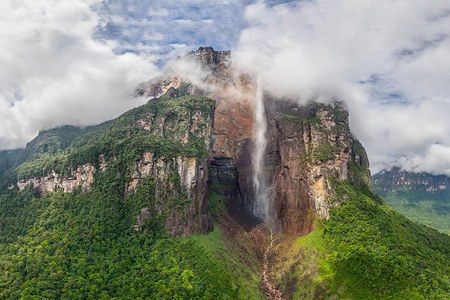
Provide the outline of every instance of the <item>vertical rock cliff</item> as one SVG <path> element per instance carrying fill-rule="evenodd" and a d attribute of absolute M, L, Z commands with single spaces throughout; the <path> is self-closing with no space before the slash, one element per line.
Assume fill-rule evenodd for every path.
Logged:
<path fill-rule="evenodd" d="M 333 180 L 348 179 L 361 186 L 370 186 L 367 156 L 363 147 L 350 133 L 347 111 L 343 103 L 332 101 L 325 104 L 311 102 L 304 106 L 291 99 L 281 99 L 264 91 L 252 76 L 238 72 L 233 66 L 231 53 L 227 51 L 216 52 L 211 48 L 202 48 L 177 61 L 173 71 L 139 86 L 135 94 L 151 98 L 147 104 L 126 113 L 117 119 L 97 127 L 84 129 L 68 127 L 44 132 L 25 149 L 23 159 L 13 175 L 17 188 L 23 189 L 31 185 L 40 192 L 75 191 L 90 192 L 95 185 L 97 177 L 106 172 L 118 172 L 124 180 L 120 191 L 125 201 L 137 192 L 148 178 L 153 180 L 154 190 L 149 200 L 138 209 L 135 227 L 138 231 L 150 216 L 164 216 L 166 227 L 174 237 L 211 231 L 212 227 L 207 198 L 212 189 L 224 198 L 230 215 L 243 225 L 252 226 L 260 222 L 266 222 L 274 229 L 290 234 L 305 234 L 311 231 L 317 218 L 329 218 L 329 208 L 335 205 L 332 184 Z M 177 64 L 191 67 L 196 76 L 192 76 L 181 69 Z"/>
<path fill-rule="evenodd" d="M 269 140 L 266 161 L 267 176 L 272 184 L 273 198 L 272 214 L 277 216 L 278 224 L 284 233 L 297 234 L 304 234 L 311 231 L 316 218 L 329 218 L 329 208 L 339 203 L 333 203 L 333 192 L 332 181 L 336 179 L 340 180 L 347 179 L 353 180 L 356 184 L 369 185 L 370 181 L 367 156 L 364 150 L 350 133 L 348 122 L 348 114 L 342 103 L 321 104 L 311 103 L 302 107 L 291 101 L 267 97 L 266 104 L 269 123 Z"/>
<path fill-rule="evenodd" d="M 350 179 L 357 185 L 370 186 L 370 178 L 367 156 L 362 145 L 350 134 L 347 111 L 343 103 L 331 101 L 327 104 L 312 103 L 305 105 L 300 105 L 291 99 L 279 99 L 274 95 L 265 94 L 263 100 L 265 117 L 268 123 L 266 135 L 267 143 L 263 159 L 263 172 L 270 204 L 269 210 L 272 226 L 289 234 L 307 233 L 312 230 L 315 218 L 329 218 L 329 208 L 339 203 L 333 203 L 333 192 L 331 184 L 334 179 Z M 253 157 L 256 151 L 255 134 L 256 130 L 255 113 L 255 101 L 257 88 L 255 79 L 246 74 L 241 74 L 234 70 L 230 52 L 217 52 L 210 48 L 201 48 L 187 56 L 190 61 L 197 61 L 203 71 L 201 80 L 182 76 L 173 72 L 165 76 L 141 85 L 136 93 L 148 96 L 155 96 L 169 88 L 178 88 L 191 95 L 205 95 L 217 101 L 216 105 L 212 144 L 212 155 L 209 165 L 209 178 L 216 191 L 227 199 L 227 206 L 233 216 L 244 224 L 257 222 L 252 213 L 257 202 L 253 179 L 255 172 Z"/>
<path fill-rule="evenodd" d="M 140 231 L 149 217 L 161 217 L 166 228 L 172 236 L 185 236 L 195 233 L 206 233 L 213 229 L 207 201 L 207 187 L 209 163 L 211 156 L 211 143 L 213 128 L 215 102 L 209 98 L 192 96 L 174 97 L 166 95 L 128 112 L 115 120 L 92 128 L 80 129 L 76 136 L 69 136 L 62 145 L 55 136 L 63 137 L 66 128 L 62 128 L 40 134 L 29 146 L 30 155 L 24 162 L 17 166 L 9 176 L 14 183 L 10 188 L 16 187 L 22 190 L 30 186 L 40 193 L 59 192 L 90 192 L 100 188 L 96 178 L 107 178 L 110 186 L 115 186 L 125 202 L 139 198 L 141 202 L 137 208 L 135 229 Z M 55 149 L 49 152 L 45 148 L 37 152 L 30 149 L 36 144 L 51 145 Z M 140 197 L 144 190 L 146 194 L 144 200 Z M 54 145 L 54 140 L 58 140 L 58 145 Z"/>

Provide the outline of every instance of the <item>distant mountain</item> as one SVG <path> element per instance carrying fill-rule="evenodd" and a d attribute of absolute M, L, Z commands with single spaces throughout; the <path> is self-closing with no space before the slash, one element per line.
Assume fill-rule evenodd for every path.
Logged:
<path fill-rule="evenodd" d="M 414 220 L 437 229 L 450 235 L 450 177 L 443 175 L 434 175 L 422 172 L 418 173 L 408 172 L 397 167 L 390 170 L 385 170 L 372 176 L 373 191 L 388 202 L 392 207 Z"/>

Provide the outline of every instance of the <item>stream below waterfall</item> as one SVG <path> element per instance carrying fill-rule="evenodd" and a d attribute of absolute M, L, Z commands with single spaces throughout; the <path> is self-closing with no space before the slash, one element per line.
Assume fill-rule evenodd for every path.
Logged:
<path fill-rule="evenodd" d="M 270 240 L 268 245 L 264 253 L 263 258 L 262 280 L 262 284 L 264 289 L 265 294 L 268 300 L 284 300 L 281 292 L 274 283 L 270 269 L 270 262 L 269 255 L 273 246 L 275 242 L 274 235 L 272 229 L 268 228 L 270 232 Z"/>

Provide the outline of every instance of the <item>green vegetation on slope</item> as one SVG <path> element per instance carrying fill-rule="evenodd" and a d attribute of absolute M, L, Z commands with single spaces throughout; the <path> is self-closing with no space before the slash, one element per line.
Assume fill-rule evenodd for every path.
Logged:
<path fill-rule="evenodd" d="M 131 110 L 114 120 L 95 126 L 80 128 L 69 126 L 65 126 L 42 132 L 27 147 L 20 155 L 14 169 L 10 170 L 6 176 L 9 183 L 14 182 L 18 179 L 25 179 L 36 176 L 44 176 L 53 170 L 62 175 L 69 175 L 70 170 L 81 164 L 90 163 L 98 166 L 100 154 L 107 159 L 119 156 L 126 158 L 128 162 L 136 161 L 144 151 L 149 151 L 154 153 L 156 157 L 172 157 L 180 155 L 203 157 L 208 156 L 201 130 L 205 126 L 208 118 L 213 119 L 215 101 L 205 97 L 184 96 L 179 98 L 162 97 L 158 99 L 151 100 L 146 104 Z M 187 132 L 186 124 L 191 123 L 195 111 L 203 113 L 204 121 L 198 123 L 197 131 L 189 132 L 189 137 L 187 143 L 182 143 L 179 135 Z M 151 126 L 146 129 L 140 122 L 147 121 Z M 161 122 L 166 126 L 160 126 Z"/>
<path fill-rule="evenodd" d="M 144 151 L 151 151 L 158 157 L 170 158 L 176 155 L 197 156 L 203 157 L 208 153 L 202 131 L 214 113 L 214 101 L 206 98 L 185 96 L 177 99 L 165 98 L 151 101 L 145 105 L 130 111 L 117 119 L 100 125 L 82 129 L 66 126 L 43 132 L 23 151 L 14 168 L 9 171 L 6 179 L 14 180 L 31 176 L 42 176 L 53 170 L 64 175 L 72 168 L 83 163 L 98 164 L 100 154 L 107 158 L 108 166 L 103 172 L 96 172 L 91 192 L 85 193 L 76 190 L 72 193 L 55 192 L 41 194 L 30 186 L 21 191 L 4 188 L 0 195 L 0 299 L 260 299 L 259 280 L 254 262 L 249 262 L 250 266 L 243 262 L 243 253 L 232 245 L 219 228 L 207 235 L 179 239 L 168 237 L 164 228 L 166 213 L 161 207 L 183 205 L 185 195 L 179 191 L 179 199 L 170 199 L 169 205 L 159 205 L 160 210 L 150 209 L 151 216 L 138 231 L 134 230 L 137 215 L 143 207 L 156 208 L 155 202 L 162 200 L 155 198 L 156 182 L 154 178 L 141 179 L 134 193 L 124 196 L 124 189 L 130 178 L 131 167 Z M 192 124 L 192 112 L 201 112 L 204 119 L 199 121 L 199 114 L 195 115 L 197 128 L 191 129 L 187 144 L 179 143 L 179 134 L 187 132 L 186 124 Z M 179 177 L 176 172 L 170 179 L 174 187 L 181 190 Z M 144 129 L 141 120 L 151 124 L 151 128 Z M 164 120 L 165 124 L 163 132 L 159 124 Z"/>
<path fill-rule="evenodd" d="M 21 154 L 23 150 L 24 149 L 17 149 L 19 150 L 5 151 L 0 151 L 0 177 L 17 162 L 18 158 Z"/>
<path fill-rule="evenodd" d="M 308 289 L 317 296 L 329 297 L 334 295 L 344 299 L 448 299 L 450 295 L 450 238 L 430 228 L 412 222 L 383 203 L 381 199 L 366 190 L 358 189 L 344 182 L 336 183 L 337 197 L 341 200 L 342 206 L 332 209 L 330 219 L 319 225 L 319 229 L 307 236 L 299 238 L 291 247 L 285 263 L 278 264 L 278 268 L 286 273 L 279 279 L 285 289 L 290 288 L 292 295 L 297 295 L 296 299 L 309 299 L 300 289 L 308 282 L 313 286 Z M 310 272 L 306 281 L 302 281 L 305 274 L 300 273 L 318 264 L 322 267 L 318 270 Z M 303 252 L 304 262 L 296 266 L 292 256 Z M 287 281 L 293 278 L 294 282 Z"/>
<path fill-rule="evenodd" d="M 207 252 L 201 247 L 190 241 L 183 241 L 166 237 L 158 224 L 149 224 L 145 233 L 136 233 L 132 231 L 130 222 L 122 218 L 128 208 L 118 199 L 111 199 L 111 195 L 105 196 L 94 192 L 89 194 L 54 194 L 45 199 L 49 204 L 26 234 L 13 242 L 0 245 L 0 298 L 5 299 L 30 298 L 43 299 L 109 299 L 116 297 L 123 299 L 197 299 L 201 298 L 212 299 L 228 298 L 235 299 L 237 290 L 231 285 L 231 275 Z"/>
<path fill-rule="evenodd" d="M 216 223 L 215 230 L 207 235 L 196 235 L 185 239 L 191 241 L 196 245 L 203 248 L 207 253 L 212 255 L 224 270 L 228 270 L 233 276 L 231 279 L 232 284 L 237 290 L 236 299 L 249 300 L 255 300 L 264 299 L 261 294 L 260 285 L 260 278 L 259 273 L 257 273 L 259 261 L 252 261 L 252 254 L 246 253 L 241 250 L 239 246 L 233 244 L 231 240 L 226 238 L 219 225 Z"/>
<path fill-rule="evenodd" d="M 384 170 L 378 173 L 373 176 L 373 191 L 382 198 L 396 210 L 415 221 L 434 228 L 444 233 L 450 234 L 450 188 L 450 178 L 444 175 L 434 175 L 422 172 L 418 173 L 409 172 L 401 169 L 399 167 L 395 167 L 390 170 Z"/>
<path fill-rule="evenodd" d="M 439 195 L 418 191 L 394 191 L 390 192 L 378 192 L 379 195 L 390 205 L 396 210 L 413 220 L 436 229 L 442 232 L 450 235 L 450 197 L 449 193 L 443 193 Z"/>
<path fill-rule="evenodd" d="M 132 230 L 136 215 L 141 207 L 153 201 L 152 182 L 144 183 L 138 192 L 125 200 L 121 197 L 123 186 L 121 177 L 117 177 L 117 169 L 112 164 L 109 169 L 97 176 L 92 193 L 52 193 L 41 196 L 33 194 L 33 190 L 12 191 L 0 196 L 0 206 L 2 210 L 2 224 L 8 229 L 0 231 L 0 299 L 109 299 L 113 298 L 128 299 L 236 299 L 239 290 L 232 283 L 232 274 L 224 267 L 222 262 L 194 240 L 168 238 L 163 229 L 163 216 L 150 218 L 139 233 Z"/>

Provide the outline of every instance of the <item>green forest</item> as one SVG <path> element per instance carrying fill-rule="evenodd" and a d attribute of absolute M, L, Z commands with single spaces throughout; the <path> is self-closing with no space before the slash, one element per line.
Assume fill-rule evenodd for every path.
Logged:
<path fill-rule="evenodd" d="M 418 191 L 394 191 L 390 192 L 376 191 L 380 196 L 396 210 L 403 214 L 412 220 L 436 229 L 443 233 L 450 234 L 450 204 L 448 200 L 450 197 L 450 193 L 431 194 L 429 193 Z"/>
<path fill-rule="evenodd" d="M 135 126 L 137 120 L 152 114 L 158 117 L 161 112 L 174 112 L 181 118 L 194 108 L 212 116 L 214 102 L 208 98 L 184 97 L 151 102 L 127 113 L 116 120 L 94 127 L 81 128 L 65 127 L 43 132 L 23 150 L 13 155 L 14 163 L 3 163 L 2 191 L 0 195 L 0 299 L 264 299 L 261 287 L 261 263 L 255 254 L 244 250 L 246 244 L 254 243 L 249 238 L 236 242 L 224 221 L 229 216 L 223 198 L 214 191 L 220 187 L 209 184 L 209 203 L 214 221 L 214 230 L 208 234 L 179 238 L 170 237 L 164 226 L 166 216 L 164 212 L 153 211 L 151 216 L 137 232 L 133 227 L 140 209 L 145 206 L 151 207 L 155 201 L 155 179 L 151 177 L 141 180 L 135 192 L 130 195 L 124 193 L 125 185 L 130 179 L 131 167 L 144 151 L 151 151 L 158 157 L 168 158 L 178 155 L 205 157 L 208 151 L 204 142 L 193 133 L 192 138 L 185 144 L 174 142 L 180 128 L 175 126 L 163 135 L 152 135 Z M 383 200 L 364 187 L 356 187 L 348 181 L 334 181 L 335 201 L 341 205 L 332 208 L 329 220 L 318 221 L 315 231 L 305 236 L 286 239 L 279 244 L 289 244 L 290 254 L 279 253 L 279 258 L 274 258 L 273 270 L 278 284 L 285 294 L 293 299 L 450 299 L 450 237 L 428 227 L 414 223 L 388 206 Z M 108 158 L 108 168 L 103 172 L 97 172 L 90 192 L 75 190 L 69 194 L 59 191 L 43 193 L 30 186 L 22 190 L 7 187 L 15 180 L 55 170 L 63 174 L 78 164 L 89 162 L 98 165 L 99 154 Z M 179 179 L 174 176 L 174 184 L 179 187 Z M 308 268 L 316 271 L 307 273 Z"/>

